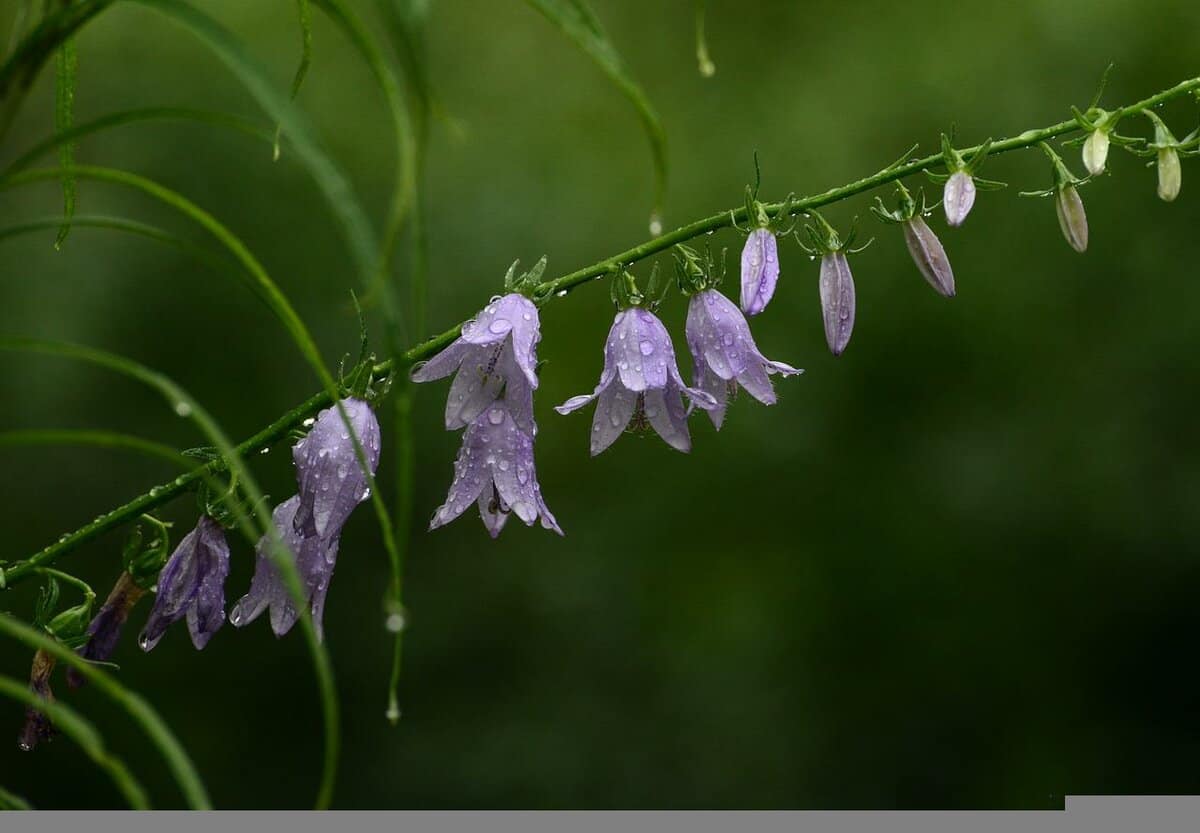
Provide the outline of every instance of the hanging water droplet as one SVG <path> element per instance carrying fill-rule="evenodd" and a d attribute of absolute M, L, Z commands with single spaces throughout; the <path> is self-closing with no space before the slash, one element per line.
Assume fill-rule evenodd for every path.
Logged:
<path fill-rule="evenodd" d="M 175 403 L 174 408 L 177 415 L 181 417 L 186 417 L 190 416 L 192 412 L 192 408 L 190 404 L 182 400 Z"/>

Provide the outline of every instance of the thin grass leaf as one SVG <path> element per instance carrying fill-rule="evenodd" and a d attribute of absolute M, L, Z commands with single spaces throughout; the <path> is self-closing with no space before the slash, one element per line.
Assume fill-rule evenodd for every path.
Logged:
<path fill-rule="evenodd" d="M 3 787 L 0 787 L 0 811 L 29 811 L 35 809 L 25 798 Z"/>
<path fill-rule="evenodd" d="M 295 565 L 295 555 L 289 551 L 271 520 L 266 501 L 252 474 L 218 424 L 199 403 L 169 377 L 122 356 L 82 345 L 34 339 L 9 337 L 0 339 L 0 350 L 31 352 L 79 360 L 100 366 L 134 379 L 159 392 L 178 415 L 192 420 L 221 454 L 230 470 L 237 476 L 258 521 L 257 531 L 237 501 L 230 505 L 243 532 L 253 540 L 259 535 L 267 536 L 271 544 L 272 559 L 303 615 L 300 620 L 317 680 L 325 723 L 325 751 L 323 771 L 318 792 L 317 809 L 327 808 L 331 802 L 340 744 L 340 720 L 337 695 L 327 650 L 317 637 L 300 577 Z M 343 419 L 349 425 L 343 409 Z"/>
<path fill-rule="evenodd" d="M 55 133 L 60 134 L 71 129 L 73 124 L 74 101 L 77 78 L 77 54 L 74 38 L 67 38 L 57 51 L 57 62 L 55 110 Z M 75 212 L 76 198 L 76 181 L 73 173 L 75 144 L 73 140 L 62 140 L 59 145 L 61 179 L 63 194 L 63 219 L 54 243 L 55 249 L 61 249 L 69 233 L 71 220 Z"/>
<path fill-rule="evenodd" d="M 0 431 L 0 447 L 43 446 L 77 446 L 129 450 L 172 463 L 186 470 L 197 468 L 197 461 L 182 454 L 172 447 L 136 436 L 99 430 L 83 429 L 25 429 L 19 430 Z"/>
<path fill-rule="evenodd" d="M 22 683 L 10 677 L 0 675 L 0 694 L 11 699 L 43 712 L 61 732 L 77 744 L 92 761 L 108 775 L 133 810 L 150 810 L 150 804 L 145 790 L 120 758 L 107 750 L 101 736 L 94 726 L 72 708 L 58 701 L 49 701 L 39 696 Z M 3 809 L 31 809 L 28 802 L 13 796 L 25 806 L 4 806 Z M 2 801 L 13 794 L 7 793 L 0 800 L 0 807 L 9 802 Z"/>
<path fill-rule="evenodd" d="M 301 31 L 301 56 L 291 84 L 290 98 L 293 102 L 298 95 L 311 63 L 312 41 L 312 18 L 309 0 L 297 0 L 298 19 Z M 273 161 L 278 161 L 280 154 L 280 138 L 282 131 L 282 125 L 277 123 L 273 140 Z"/>
<path fill-rule="evenodd" d="M 113 127 L 149 121 L 177 121 L 192 122 L 231 129 L 268 142 L 274 141 L 270 129 L 254 121 L 229 113 L 177 107 L 150 107 L 113 112 L 88 122 L 74 125 L 70 129 L 58 132 L 34 145 L 11 162 L 5 169 L 5 173 L 9 174 L 26 168 L 40 157 L 65 142 L 75 142 L 79 139 Z"/>
<path fill-rule="evenodd" d="M 247 51 L 237 38 L 212 17 L 182 0 L 125 0 L 149 8 L 171 19 L 204 42 L 237 78 L 273 121 L 282 127 L 296 156 L 307 170 L 330 206 L 341 228 L 352 259 L 364 285 L 369 286 L 376 267 L 378 243 L 373 226 L 343 171 L 321 147 L 308 121 L 274 85 L 268 72 Z"/>
<path fill-rule="evenodd" d="M 656 179 L 655 202 L 652 225 L 659 221 L 666 189 L 668 160 L 665 135 L 659 117 L 640 86 L 633 77 L 595 15 L 584 0 L 525 0 L 554 23 L 583 51 L 600 67 L 633 104 L 643 125 L 650 143 Z"/>

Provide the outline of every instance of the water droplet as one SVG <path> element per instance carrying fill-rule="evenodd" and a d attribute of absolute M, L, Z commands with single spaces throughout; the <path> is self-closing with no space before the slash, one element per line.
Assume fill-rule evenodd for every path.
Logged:
<path fill-rule="evenodd" d="M 501 459 L 498 464 L 499 469 L 502 471 L 507 471 L 510 467 L 510 462 L 506 459 Z"/>
<path fill-rule="evenodd" d="M 556 297 L 565 297 L 568 293 L 567 289 L 562 289 L 555 293 Z"/>
<path fill-rule="evenodd" d="M 192 412 L 192 408 L 190 404 L 184 401 L 180 401 L 175 404 L 174 409 L 177 415 L 181 417 L 186 417 L 190 416 Z"/>
<path fill-rule="evenodd" d="M 512 329 L 512 324 L 507 319 L 497 318 L 490 323 L 488 328 L 491 333 L 499 335 L 506 333 Z"/>
<path fill-rule="evenodd" d="M 488 419 L 490 423 L 494 425 L 500 425 L 504 420 L 504 411 L 500 408 L 494 408 L 489 411 Z"/>
<path fill-rule="evenodd" d="M 303 427 L 307 428 L 312 427 L 315 423 L 315 419 L 311 417 L 306 419 L 302 423 Z"/>
<path fill-rule="evenodd" d="M 651 355 L 655 350 L 653 342 L 647 339 L 645 339 L 640 342 L 639 348 L 642 355 L 647 356 Z"/>
<path fill-rule="evenodd" d="M 270 447 L 264 447 L 259 451 L 260 455 L 266 455 L 270 453 Z"/>
<path fill-rule="evenodd" d="M 392 633 L 400 633 L 405 627 L 406 623 L 403 614 L 395 612 L 387 616 L 385 623 L 385 628 Z"/>

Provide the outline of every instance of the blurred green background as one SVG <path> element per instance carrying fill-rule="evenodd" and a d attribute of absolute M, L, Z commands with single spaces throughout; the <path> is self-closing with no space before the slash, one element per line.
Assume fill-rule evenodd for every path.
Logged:
<path fill-rule="evenodd" d="M 415 808 L 560 807 L 1047 808 L 1071 793 L 1200 793 L 1200 679 L 1191 653 L 1199 626 L 1200 302 L 1195 169 L 1188 164 L 1177 203 L 1156 200 L 1153 171 L 1114 149 L 1110 175 L 1085 188 L 1092 248 L 1080 257 L 1062 241 L 1050 202 L 1018 198 L 1016 191 L 1049 187 L 1049 167 L 1036 151 L 995 158 L 983 171 L 1013 187 L 983 194 L 962 230 L 934 221 L 956 267 L 959 297 L 944 301 L 919 278 L 895 229 L 879 226 L 860 197 L 826 214 L 843 227 L 857 214 L 875 245 L 854 259 L 860 314 L 851 348 L 837 360 L 823 346 L 814 266 L 789 242 L 776 301 L 753 325 L 763 352 L 808 370 L 780 383 L 776 408 L 739 397 L 721 433 L 693 419 L 694 453 L 681 456 L 655 438 L 626 437 L 597 459 L 587 458 L 590 413 L 559 418 L 550 406 L 594 386 L 611 311 L 605 288 L 591 285 L 545 309 L 538 465 L 544 493 L 568 537 L 513 524 L 493 543 L 474 515 L 429 535 L 422 524 L 444 497 L 459 436 L 441 430 L 442 384 L 420 390 L 416 516 L 405 598 L 410 612 L 399 728 L 383 721 L 389 645 L 380 623 L 386 559 L 369 509 L 349 524 L 325 618 L 346 724 L 337 806 Z M 1170 2 L 710 2 L 708 35 L 717 75 L 697 73 L 690 2 L 613 1 L 595 7 L 664 120 L 672 157 L 667 227 L 738 204 L 759 151 L 767 197 L 816 192 L 878 170 L 917 140 L 928 153 L 953 124 L 967 144 L 1054 122 L 1090 99 L 1105 65 L 1117 62 L 1105 102 L 1122 105 L 1195 75 L 1200 5 Z M 431 248 L 430 331 L 461 321 L 496 291 L 510 261 L 547 255 L 555 276 L 644 240 L 653 191 L 649 154 L 633 110 L 590 61 L 524 3 L 438 1 L 428 27 L 432 83 L 456 126 L 433 125 L 427 182 Z M 0 332 L 72 340 L 127 354 L 172 375 L 242 438 L 319 387 L 276 321 L 244 288 L 164 246 L 80 227 L 56 253 L 52 231 L 4 241 L 0 253 Z M 223 630 L 201 654 L 174 628 L 150 656 L 134 645 L 145 603 L 116 655 L 122 679 L 154 701 L 191 751 L 219 807 L 292 808 L 310 803 L 320 768 L 320 724 L 314 685 L 298 633 L 276 641 L 266 624 Z M 348 297 L 356 279 L 327 207 L 298 164 L 243 136 L 194 125 L 153 123 L 86 138 L 77 158 L 147 174 L 190 196 L 243 236 L 291 298 L 330 358 L 356 348 Z M 167 104 L 225 109 L 266 121 L 232 76 L 193 37 L 144 8 L 116 5 L 80 35 L 77 121 L 122 108 Z M 155 461 L 95 450 L 5 449 L 0 456 L 1 558 L 17 559 L 174 473 Z M 102 371 L 57 360 L 0 355 L 0 428 L 98 426 L 186 447 L 203 441 L 152 394 Z M 313 67 L 299 99 L 381 223 L 392 163 L 387 111 L 367 70 L 339 33 L 317 12 Z M 22 709 L 2 705 L 0 783 L 43 807 L 116 806 L 118 795 L 65 738 L 25 756 L 14 747 Z M 242 37 L 287 89 L 300 41 L 291 1 L 202 3 Z M 89 688 L 69 695 L 167 807 L 180 801 L 156 754 L 125 717 Z M 201 238 L 197 230 L 130 191 L 83 182 L 78 211 L 129 215 Z M 43 74 L 0 151 L 6 161 L 52 131 L 53 72 Z M 116 573 L 122 537 L 114 533 L 63 560 L 105 593 Z M 0 225 L 60 211 L 55 184 L 0 194 Z M 291 494 L 290 456 L 281 448 L 253 463 L 271 495 Z M 252 552 L 237 539 L 229 605 L 248 587 Z M 1181 137 L 1195 124 L 1195 104 L 1176 103 L 1162 112 Z M 2 673 L 24 677 L 29 654 L 6 643 L 0 650 Z M 676 296 L 662 310 L 682 355 L 685 303 Z M 3 607 L 29 617 L 35 588 L 28 584 L 5 595 Z M 165 511 L 181 535 L 196 517 L 187 497 Z M 741 239 L 726 232 L 712 239 L 736 256 Z"/>

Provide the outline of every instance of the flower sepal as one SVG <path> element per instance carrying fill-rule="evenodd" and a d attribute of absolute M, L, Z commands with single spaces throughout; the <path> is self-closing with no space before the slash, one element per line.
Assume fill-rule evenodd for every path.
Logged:
<path fill-rule="evenodd" d="M 535 300 L 547 263 L 547 256 L 543 255 L 530 269 L 518 275 L 517 270 L 521 260 L 514 260 L 506 273 L 504 280 L 504 288 L 506 293 L 518 293 Z"/>
<path fill-rule="evenodd" d="M 726 261 L 727 249 L 723 249 L 719 268 L 714 260 L 710 249 L 707 246 L 703 255 L 694 248 L 678 243 L 673 250 L 675 260 L 676 282 L 680 290 L 685 296 L 690 297 L 700 292 L 718 287 L 724 280 L 726 273 Z"/>
<path fill-rule="evenodd" d="M 910 221 L 916 216 L 927 216 L 939 206 L 940 202 L 930 206 L 926 203 L 923 188 L 918 192 L 919 200 L 919 208 L 918 202 L 901 182 L 897 181 L 897 208 L 889 211 L 881 197 L 875 197 L 876 204 L 870 207 L 871 212 L 880 220 L 887 224 L 900 225 Z"/>
<path fill-rule="evenodd" d="M 125 542 L 122 553 L 122 563 L 124 570 L 138 587 L 149 590 L 157 582 L 158 576 L 170 553 L 169 529 L 171 524 L 147 514 L 143 514 L 139 520 L 152 528 L 151 538 L 147 541 L 141 523 L 134 528 Z"/>

